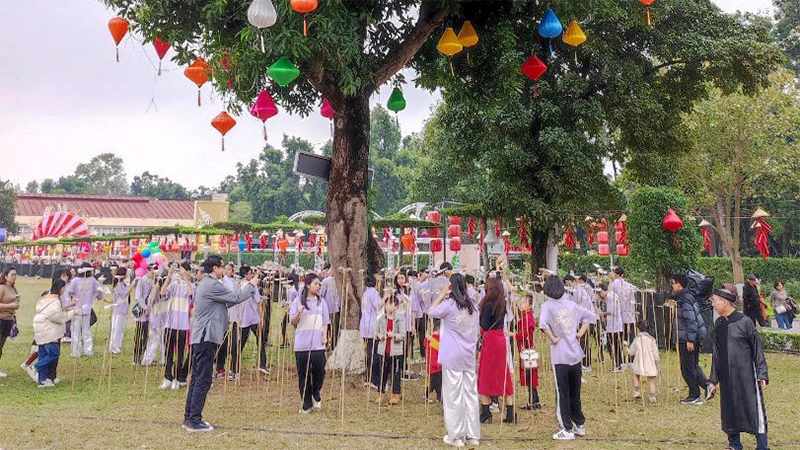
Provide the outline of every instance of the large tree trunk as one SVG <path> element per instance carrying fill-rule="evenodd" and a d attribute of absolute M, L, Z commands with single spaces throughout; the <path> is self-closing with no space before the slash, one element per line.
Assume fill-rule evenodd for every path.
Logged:
<path fill-rule="evenodd" d="M 540 269 L 546 269 L 547 265 L 548 235 L 548 230 L 540 230 L 533 227 L 531 229 L 531 277 L 532 281 L 537 281 Z"/>
<path fill-rule="evenodd" d="M 369 149 L 370 123 L 368 93 L 360 93 L 354 96 L 345 97 L 341 107 L 337 108 L 335 115 L 335 132 L 333 144 L 327 199 L 327 228 L 330 236 L 329 247 L 330 262 L 335 274 L 336 284 L 342 294 L 341 305 L 341 332 L 338 343 L 328 364 L 332 368 L 344 368 L 351 372 L 364 372 L 362 343 L 358 331 L 360 318 L 361 278 L 366 275 L 365 254 L 367 238 L 367 176 Z"/>

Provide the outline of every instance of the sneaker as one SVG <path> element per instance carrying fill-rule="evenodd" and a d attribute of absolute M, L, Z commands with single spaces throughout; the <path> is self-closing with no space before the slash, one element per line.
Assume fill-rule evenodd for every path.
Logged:
<path fill-rule="evenodd" d="M 622 373 L 624 372 L 623 368 L 619 367 L 612 369 L 612 373 Z"/>
<path fill-rule="evenodd" d="M 520 406 L 521 411 L 522 410 L 531 410 L 533 409 L 533 405 L 531 404 L 524 404 Z"/>
<path fill-rule="evenodd" d="M 649 403 L 652 404 L 656 404 L 657 402 L 657 397 L 654 395 L 650 395 L 649 398 Z"/>
<path fill-rule="evenodd" d="M 572 431 L 568 431 L 563 429 L 557 433 L 552 436 L 553 440 L 573 440 L 575 439 L 575 435 Z"/>
<path fill-rule="evenodd" d="M 582 372 L 586 373 L 590 373 L 592 370 L 592 368 L 588 366 L 582 366 Z"/>
<path fill-rule="evenodd" d="M 176 390 L 180 387 L 178 382 L 177 380 L 173 380 L 170 387 L 172 390 Z"/>
<path fill-rule="evenodd" d="M 203 423 L 186 424 L 185 428 L 187 432 L 209 432 L 214 430 L 214 427 L 206 422 L 201 422 Z"/>
<path fill-rule="evenodd" d="M 270 370 L 268 368 L 260 367 L 258 371 L 265 375 L 270 375 Z"/>
<path fill-rule="evenodd" d="M 218 370 L 215 375 L 216 378 L 224 378 L 226 375 L 226 373 L 224 369 L 222 370 Z"/>
<path fill-rule="evenodd" d="M 7 373 L 4 372 L 0 370 L 0 378 L 4 378 L 8 376 Z"/>
<path fill-rule="evenodd" d="M 585 424 L 580 426 L 576 425 L 573 429 L 573 433 L 574 435 L 582 437 L 586 435 L 586 433 Z"/>
<path fill-rule="evenodd" d="M 66 336 L 62 338 L 61 342 L 64 343 L 71 343 L 71 338 Z"/>
<path fill-rule="evenodd" d="M 299 410 L 299 414 L 303 415 L 307 415 L 307 414 L 311 413 L 312 409 L 307 409 L 309 410 L 303 409 L 302 408 Z"/>
<path fill-rule="evenodd" d="M 57 377 L 53 379 L 53 381 L 54 385 L 58 385 L 60 382 L 61 381 L 60 378 Z"/>
<path fill-rule="evenodd" d="M 497 413 L 499 413 L 500 412 L 499 405 L 500 404 L 496 403 L 492 402 L 489 407 L 490 412 Z"/>
<path fill-rule="evenodd" d="M 641 399 L 642 397 L 641 392 L 637 390 L 636 389 L 633 393 L 633 398 L 636 399 Z"/>
<path fill-rule="evenodd" d="M 239 380 L 240 376 L 238 373 L 234 374 L 235 373 L 232 373 L 227 377 L 228 381 L 234 381 Z"/>
<path fill-rule="evenodd" d="M 22 363 L 20 366 L 29 376 L 33 381 L 38 383 L 38 373 L 35 368 L 34 366 L 25 364 L 26 363 Z"/>
<path fill-rule="evenodd" d="M 377 390 L 379 390 L 379 387 L 373 383 L 371 382 L 368 384 L 370 389 Z"/>
<path fill-rule="evenodd" d="M 164 379 L 159 387 L 159 389 L 171 389 L 172 385 L 172 381 L 165 379 Z"/>
<path fill-rule="evenodd" d="M 50 388 L 55 386 L 55 385 L 52 380 L 48 379 L 46 379 L 46 380 L 38 385 L 39 388 Z"/>
<path fill-rule="evenodd" d="M 181 387 L 185 387 L 187 386 L 187 382 L 182 382 L 178 381 L 178 386 Z"/>
<path fill-rule="evenodd" d="M 682 399 L 680 403 L 686 405 L 701 405 L 703 404 L 703 400 L 699 397 L 696 398 L 688 397 L 687 398 L 683 400 Z"/>
<path fill-rule="evenodd" d="M 534 403 L 532 406 L 533 409 L 536 410 L 542 409 L 542 405 L 539 403 Z"/>
<path fill-rule="evenodd" d="M 475 447 L 480 445 L 480 443 L 479 439 L 473 438 L 467 438 L 465 442 L 466 445 Z"/>
<path fill-rule="evenodd" d="M 403 380 L 408 381 L 418 381 L 420 378 L 418 374 L 412 372 L 408 373 L 407 371 L 407 373 L 403 375 Z"/>
<path fill-rule="evenodd" d="M 451 439 L 446 433 L 443 437 L 443 442 L 454 447 L 458 447 L 459 448 L 464 447 L 464 443 L 461 439 L 455 438 L 457 439 Z"/>
<path fill-rule="evenodd" d="M 319 401 L 315 400 L 312 399 L 312 408 L 318 410 L 322 408 L 321 398 Z"/>
<path fill-rule="evenodd" d="M 707 401 L 714 397 L 716 393 L 717 388 L 716 385 L 710 384 L 708 384 L 705 390 L 705 400 Z"/>

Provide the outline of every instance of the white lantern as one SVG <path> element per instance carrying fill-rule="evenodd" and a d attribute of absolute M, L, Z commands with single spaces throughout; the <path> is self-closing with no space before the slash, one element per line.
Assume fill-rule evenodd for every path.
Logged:
<path fill-rule="evenodd" d="M 273 26 L 277 20 L 277 12 L 271 0 L 254 0 L 249 7 L 247 13 L 248 20 L 250 24 L 260 29 Z"/>

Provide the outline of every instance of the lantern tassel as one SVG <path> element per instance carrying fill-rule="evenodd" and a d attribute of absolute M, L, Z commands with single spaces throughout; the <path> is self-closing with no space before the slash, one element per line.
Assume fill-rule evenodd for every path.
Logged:
<path fill-rule="evenodd" d="M 538 96 L 538 91 L 536 82 L 534 82 L 533 91 L 533 98 L 537 98 Z"/>
<path fill-rule="evenodd" d="M 265 46 L 263 34 L 260 34 L 260 41 L 261 49 L 262 53 L 265 53 Z"/>
<path fill-rule="evenodd" d="M 201 90 L 202 89 L 198 88 L 197 103 L 199 108 L 201 105 Z"/>
<path fill-rule="evenodd" d="M 452 58 L 449 59 L 449 63 L 451 74 L 451 76 L 455 77 L 454 76 L 454 68 L 452 60 Z"/>
<path fill-rule="evenodd" d="M 652 26 L 652 20 L 650 7 L 648 7 L 647 10 L 647 22 L 648 26 Z"/>
<path fill-rule="evenodd" d="M 307 36 L 308 31 L 307 20 L 306 16 L 304 14 L 303 21 L 303 35 L 306 36 Z"/>
<path fill-rule="evenodd" d="M 264 141 L 266 142 L 268 139 L 267 131 L 265 121 L 263 121 L 262 124 L 263 129 L 263 133 Z"/>
<path fill-rule="evenodd" d="M 576 49 L 574 52 L 574 58 L 576 66 L 577 68 L 578 64 L 577 51 Z"/>
<path fill-rule="evenodd" d="M 120 61 L 119 53 L 119 49 L 117 45 L 116 48 L 116 62 L 119 63 Z"/>
<path fill-rule="evenodd" d="M 471 66 L 471 60 L 470 51 L 471 50 L 467 49 L 467 60 L 468 66 Z"/>
<path fill-rule="evenodd" d="M 549 48 L 551 59 L 554 55 L 554 51 L 552 39 L 549 42 Z"/>
<path fill-rule="evenodd" d="M 162 60 L 159 60 L 158 72 L 158 76 L 161 76 L 162 70 Z"/>
<path fill-rule="evenodd" d="M 335 137 L 334 136 L 334 123 L 332 119 L 330 122 L 330 130 L 331 138 Z"/>
<path fill-rule="evenodd" d="M 225 138 L 223 134 L 221 141 L 222 144 L 221 147 L 222 152 L 226 151 L 225 150 Z"/>

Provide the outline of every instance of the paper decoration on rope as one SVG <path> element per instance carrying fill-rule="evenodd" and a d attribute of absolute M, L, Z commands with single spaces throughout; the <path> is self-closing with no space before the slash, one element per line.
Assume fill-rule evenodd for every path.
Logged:
<path fill-rule="evenodd" d="M 236 124 L 236 122 L 227 112 L 223 111 L 211 121 L 212 126 L 219 131 L 222 137 L 222 151 L 225 152 L 225 136 Z"/>
<path fill-rule="evenodd" d="M 39 220 L 33 228 L 31 238 L 33 241 L 44 238 L 58 238 L 89 235 L 89 228 L 83 219 L 78 215 L 74 213 L 61 210 L 53 211 L 45 210 L 41 220 Z"/>
<path fill-rule="evenodd" d="M 704 247 L 709 255 L 711 255 L 711 238 L 709 228 L 711 225 L 711 223 L 704 219 L 703 219 L 698 226 L 700 229 L 704 242 Z"/>
<path fill-rule="evenodd" d="M 463 45 L 454 31 L 452 27 L 447 27 L 437 44 L 438 51 L 448 57 L 451 74 L 451 76 L 454 76 L 454 70 L 452 57 L 463 50 Z"/>
<path fill-rule="evenodd" d="M 208 80 L 208 73 L 209 67 L 207 62 L 202 58 L 197 58 L 191 65 L 184 70 L 184 75 L 197 85 L 198 89 L 197 100 L 198 106 L 201 106 L 201 88 Z"/>
<path fill-rule="evenodd" d="M 303 14 L 303 35 L 306 36 L 308 35 L 308 31 L 307 14 L 314 11 L 318 6 L 318 0 L 291 0 L 290 3 L 293 10 L 298 13 Z"/>
<path fill-rule="evenodd" d="M 770 256 L 769 241 L 769 235 L 772 230 L 771 226 L 766 222 L 765 218 L 770 216 L 767 212 L 760 208 L 759 207 L 751 217 L 754 221 L 751 227 L 755 230 L 755 246 L 761 255 L 764 261 Z"/>
<path fill-rule="evenodd" d="M 650 5 L 656 1 L 654 0 L 639 0 L 641 3 L 647 7 L 647 24 L 648 26 L 652 26 L 652 19 Z"/>
<path fill-rule="evenodd" d="M 265 231 L 261 233 L 259 242 L 260 244 L 260 249 L 262 250 L 266 250 L 267 244 L 267 234 Z"/>
<path fill-rule="evenodd" d="M 220 65 L 226 73 L 227 81 L 227 89 L 231 90 L 233 86 L 232 80 L 233 82 L 232 70 L 231 57 L 229 53 L 225 53 L 219 61 Z"/>
<path fill-rule="evenodd" d="M 154 40 L 153 45 L 159 59 L 158 72 L 158 76 L 161 76 L 162 70 L 162 63 L 163 59 L 170 48 L 170 43 L 162 40 L 158 37 Z"/>
<path fill-rule="evenodd" d="M 505 230 L 502 234 L 503 237 L 503 241 L 504 253 L 507 259 L 512 247 L 510 240 L 510 232 L 506 231 Z"/>
<path fill-rule="evenodd" d="M 615 225 L 615 239 L 617 251 L 618 256 L 623 257 L 629 255 L 629 240 L 627 226 L 626 222 L 627 218 L 624 213 L 620 218 Z"/>
<path fill-rule="evenodd" d="M 530 249 L 530 245 L 527 228 L 527 225 L 524 218 L 520 217 L 521 218 L 517 218 L 518 233 L 520 244 L 521 249 Z"/>
<path fill-rule="evenodd" d="M 246 246 L 246 250 L 247 252 L 251 252 L 252 250 L 252 233 L 248 232 L 245 237 Z"/>
<path fill-rule="evenodd" d="M 475 234 L 476 228 L 476 222 L 474 217 L 470 217 L 468 221 L 468 237 L 473 238 Z"/>
<path fill-rule="evenodd" d="M 564 232 L 564 246 L 569 249 L 575 249 L 577 241 L 575 233 L 571 226 L 566 226 Z"/>
<path fill-rule="evenodd" d="M 547 71 L 547 67 L 536 55 L 532 55 L 521 65 L 521 72 L 534 82 L 533 91 L 533 96 L 534 98 L 538 96 L 537 83 L 538 79 Z"/>
<path fill-rule="evenodd" d="M 475 30 L 470 21 L 465 21 L 462 26 L 458 34 L 458 38 L 463 47 L 466 48 L 467 56 L 467 62 L 469 66 L 471 63 L 470 48 L 476 45 L 479 41 L 478 35 Z"/>
<path fill-rule="evenodd" d="M 129 28 L 129 22 L 125 19 L 121 17 L 116 17 L 111 19 L 108 23 L 108 28 L 110 32 L 115 43 L 116 53 L 116 61 L 119 62 L 119 45 L 128 32 Z"/>
<path fill-rule="evenodd" d="M 577 21 L 573 20 L 568 26 L 562 38 L 563 42 L 575 48 L 574 53 L 575 64 L 578 65 L 577 51 L 577 47 L 585 43 L 587 39 L 586 35 L 580 27 Z"/>
<path fill-rule="evenodd" d="M 551 56 L 554 55 L 554 50 L 552 40 L 560 36 L 563 31 L 563 27 L 560 21 L 552 9 L 548 9 L 539 24 L 538 29 L 539 34 L 546 39 L 550 39 L 549 46 Z"/>
<path fill-rule="evenodd" d="M 277 12 L 271 0 L 253 0 L 253 1 L 248 8 L 247 14 L 248 22 L 255 27 L 259 29 L 259 34 L 262 54 L 265 52 L 265 48 L 263 35 L 260 31 L 265 28 L 273 26 L 277 20 Z"/>
<path fill-rule="evenodd" d="M 495 219 L 494 224 L 494 230 L 495 234 L 498 238 L 502 235 L 501 234 L 502 223 L 500 219 Z"/>
<path fill-rule="evenodd" d="M 270 94 L 267 90 L 261 90 L 250 110 L 250 114 L 262 121 L 263 133 L 264 140 L 267 141 L 268 136 L 266 126 L 266 120 L 278 114 L 278 109 Z"/>
<path fill-rule="evenodd" d="M 391 240 L 391 234 L 388 228 L 383 228 L 383 241 L 388 245 Z"/>
<path fill-rule="evenodd" d="M 300 75 L 300 71 L 286 56 L 282 57 L 268 68 L 267 73 L 268 77 L 277 83 L 280 87 L 286 87 Z"/>

